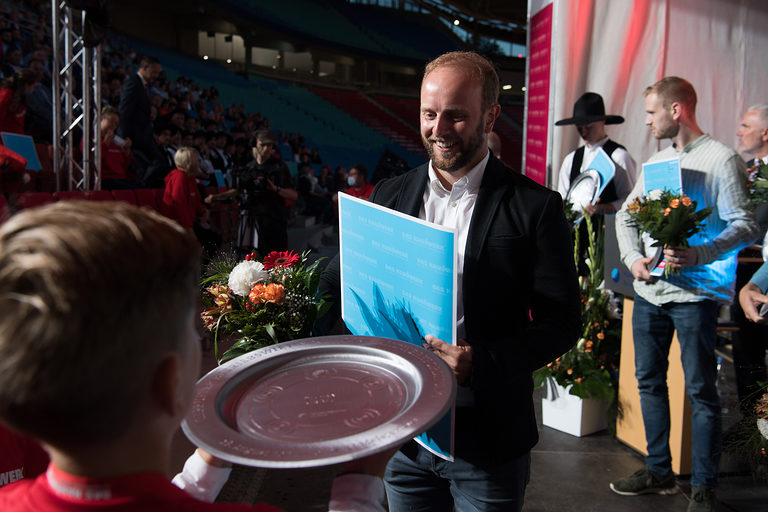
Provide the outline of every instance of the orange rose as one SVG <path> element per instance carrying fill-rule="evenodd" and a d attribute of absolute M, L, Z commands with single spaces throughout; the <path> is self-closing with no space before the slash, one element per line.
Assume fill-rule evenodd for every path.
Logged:
<path fill-rule="evenodd" d="M 569 368 L 568 370 L 567 368 L 567 374 L 570 375 L 573 373 L 573 369 Z"/>
<path fill-rule="evenodd" d="M 670 201 L 670 207 L 673 208 L 677 208 L 680 204 L 680 200 L 676 198 Z"/>
<path fill-rule="evenodd" d="M 264 302 L 263 298 L 264 296 L 265 288 L 264 284 L 260 283 L 256 283 L 252 288 L 249 293 L 248 298 L 252 303 L 256 304 Z"/>
<path fill-rule="evenodd" d="M 270 283 L 266 285 L 263 297 L 265 301 L 274 303 L 278 303 L 284 298 L 286 294 L 284 285 L 276 283 Z"/>
<path fill-rule="evenodd" d="M 282 284 L 274 283 L 269 283 L 265 285 L 262 283 L 256 283 L 253 287 L 248 297 L 253 304 L 257 304 L 266 302 L 279 303 L 285 296 L 285 289 Z"/>
<path fill-rule="evenodd" d="M 685 196 L 682 198 L 682 202 L 685 207 L 686 205 L 686 207 L 691 205 L 692 201 L 688 196 Z"/>
<path fill-rule="evenodd" d="M 666 208 L 664 211 L 664 216 L 668 216 L 671 211 L 671 209 L 670 208 Z"/>
<path fill-rule="evenodd" d="M 604 333 L 601 332 L 596 335 L 599 340 L 603 340 L 605 337 Z"/>

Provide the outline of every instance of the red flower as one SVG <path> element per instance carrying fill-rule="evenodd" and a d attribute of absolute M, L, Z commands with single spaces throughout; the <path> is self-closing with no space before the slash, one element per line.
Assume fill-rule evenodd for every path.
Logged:
<path fill-rule="evenodd" d="M 265 269 L 268 269 L 276 267 L 290 267 L 298 263 L 300 259 L 299 255 L 296 254 L 291 251 L 277 252 L 279 251 L 273 251 L 264 258 L 263 264 Z"/>

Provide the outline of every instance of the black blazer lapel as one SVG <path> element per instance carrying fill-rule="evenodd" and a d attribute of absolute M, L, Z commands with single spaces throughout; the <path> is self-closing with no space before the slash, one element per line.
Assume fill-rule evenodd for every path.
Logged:
<path fill-rule="evenodd" d="M 420 166 L 414 172 L 407 174 L 401 185 L 402 187 L 397 199 L 394 209 L 398 211 L 415 217 L 419 216 L 420 210 L 423 204 L 423 194 L 428 182 L 428 163 Z"/>
<path fill-rule="evenodd" d="M 495 213 L 508 187 L 508 182 L 503 178 L 506 172 L 504 166 L 495 158 L 491 156 L 488 161 L 475 205 L 469 229 L 465 254 L 464 268 L 466 269 L 479 254 L 482 248 Z"/>

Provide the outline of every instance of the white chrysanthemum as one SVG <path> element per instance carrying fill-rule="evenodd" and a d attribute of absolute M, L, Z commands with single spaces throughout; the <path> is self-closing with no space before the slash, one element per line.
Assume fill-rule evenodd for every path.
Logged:
<path fill-rule="evenodd" d="M 269 276 L 262 263 L 255 261 L 243 261 L 236 266 L 231 272 L 228 281 L 229 288 L 236 294 L 240 296 L 247 296 L 250 291 L 256 283 L 266 280 Z"/>
<path fill-rule="evenodd" d="M 663 191 L 659 189 L 655 189 L 655 190 L 650 191 L 648 195 L 651 200 L 657 200 L 661 199 L 661 198 Z"/>
<path fill-rule="evenodd" d="M 768 439 L 768 420 L 764 418 L 758 418 L 757 421 L 757 426 L 762 435 L 767 439 Z"/>

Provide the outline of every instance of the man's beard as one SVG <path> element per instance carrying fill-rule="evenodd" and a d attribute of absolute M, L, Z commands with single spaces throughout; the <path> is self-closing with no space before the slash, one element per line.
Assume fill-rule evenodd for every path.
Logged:
<path fill-rule="evenodd" d="M 422 141 L 424 146 L 428 153 L 434 167 L 445 172 L 453 172 L 463 168 L 470 163 L 472 159 L 476 156 L 484 141 L 483 136 L 484 131 L 482 122 L 480 122 L 475 132 L 465 144 L 460 139 L 457 143 L 460 150 L 449 156 L 444 155 L 434 150 L 433 143 L 441 139 L 437 137 L 431 137 L 428 139 L 422 136 Z"/>

